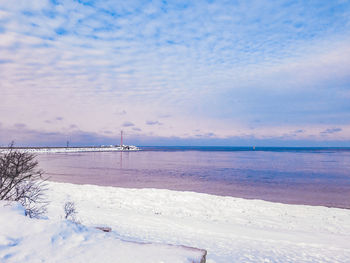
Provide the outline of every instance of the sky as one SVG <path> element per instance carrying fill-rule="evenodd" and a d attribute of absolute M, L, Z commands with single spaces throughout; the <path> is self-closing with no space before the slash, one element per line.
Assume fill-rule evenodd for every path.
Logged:
<path fill-rule="evenodd" d="M 119 144 L 120 130 L 124 131 L 126 144 L 147 145 L 318 146 L 350 146 L 350 1 L 342 0 L 325 1 L 321 0 L 300 1 L 294 0 L 169 1 L 65 0 L 0 0 L 0 145 L 7 145 L 13 140 L 17 145 L 62 146 L 68 141 L 73 145 Z"/>

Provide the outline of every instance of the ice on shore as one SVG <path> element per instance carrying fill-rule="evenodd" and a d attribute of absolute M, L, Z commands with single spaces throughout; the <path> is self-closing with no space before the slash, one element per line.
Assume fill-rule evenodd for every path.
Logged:
<path fill-rule="evenodd" d="M 102 226 L 112 227 L 113 231 L 106 234 L 100 232 L 96 238 L 104 246 L 99 247 L 109 251 L 108 240 L 118 238 L 131 241 L 181 245 L 206 249 L 208 252 L 207 263 L 236 262 L 348 262 L 350 255 L 350 210 L 324 207 L 280 204 L 258 200 L 247 200 L 238 198 L 217 196 L 199 193 L 154 189 L 132 189 L 49 182 L 49 197 L 51 201 L 48 212 L 49 222 L 60 222 L 63 217 L 63 206 L 66 201 L 74 201 L 78 212 L 77 218 L 87 227 Z M 68 238 L 57 234 L 63 247 L 68 241 L 77 246 L 81 243 L 88 245 L 96 244 L 90 233 L 78 230 L 76 235 L 72 235 Z M 6 252 L 12 249 L 8 246 L 0 244 L 0 262 L 4 257 Z M 5 223 L 11 228 L 17 228 L 16 220 Z M 33 242 L 31 246 L 40 246 L 40 243 Z M 39 226 L 30 231 L 41 231 Z M 22 237 L 13 237 L 14 242 Z M 90 251 L 89 257 L 93 257 L 93 250 Z M 104 262 L 115 262 L 106 260 Z"/>

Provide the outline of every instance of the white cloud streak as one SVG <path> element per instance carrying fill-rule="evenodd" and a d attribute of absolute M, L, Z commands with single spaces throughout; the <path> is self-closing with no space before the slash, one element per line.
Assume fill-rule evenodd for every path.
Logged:
<path fill-rule="evenodd" d="M 316 133 L 329 128 L 323 125 L 333 125 L 332 120 L 346 126 L 350 109 L 344 105 L 344 94 L 348 94 L 350 61 L 349 38 L 350 28 L 349 19 L 350 9 L 349 4 L 334 1 L 315 3 L 277 1 L 237 1 L 233 2 L 213 1 L 180 2 L 165 4 L 160 1 L 141 2 L 137 1 L 94 1 L 90 3 L 82 1 L 0 1 L 0 93 L 2 100 L 0 107 L 2 124 L 8 127 L 17 123 L 25 123 L 29 128 L 60 132 L 70 125 L 75 125 L 86 132 L 97 133 L 102 130 L 114 131 L 130 127 L 130 133 L 142 131 L 145 135 L 174 136 L 195 136 L 197 127 L 205 134 L 213 133 L 218 137 L 232 136 L 249 133 L 254 119 L 261 119 L 264 124 L 254 128 L 253 136 L 260 136 L 263 129 L 267 135 L 277 129 L 281 135 L 288 125 L 297 130 L 309 125 L 320 125 Z M 297 94 L 298 109 L 284 108 L 274 102 L 275 94 L 288 105 L 291 93 Z M 313 103 L 312 99 L 305 101 L 306 93 L 309 97 L 310 92 L 320 92 L 320 100 L 314 110 L 307 110 Z M 147 125 L 147 121 L 155 119 L 165 114 L 169 116 L 163 124 L 161 130 L 155 125 Z M 292 124 L 285 123 L 285 116 L 271 113 L 268 105 L 274 105 L 291 118 Z M 251 94 L 268 93 L 266 101 L 249 98 L 247 91 Z M 137 131 L 125 123 L 136 123 L 141 125 Z M 47 123 L 59 115 L 64 119 L 59 122 Z M 331 88 L 334 92 L 331 98 L 327 95 Z M 339 107 L 330 110 L 335 104 Z"/>

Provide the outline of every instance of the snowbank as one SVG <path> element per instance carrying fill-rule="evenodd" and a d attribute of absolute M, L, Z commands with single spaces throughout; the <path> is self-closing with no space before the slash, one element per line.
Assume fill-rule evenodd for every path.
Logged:
<path fill-rule="evenodd" d="M 21 215 L 5 215 L 11 210 L 0 210 L 0 262 L 38 262 L 33 259 L 37 254 L 47 262 L 160 262 L 192 262 L 189 258 L 197 256 L 183 251 L 170 250 L 162 245 L 149 245 L 136 248 L 127 243 L 121 243 L 121 240 L 159 244 L 171 244 L 202 248 L 208 250 L 207 263 L 254 262 L 349 262 L 350 254 L 350 210 L 312 206 L 290 205 L 229 197 L 224 197 L 198 193 L 153 189 L 130 189 L 49 182 L 49 197 L 51 201 L 48 213 L 49 220 L 32 220 Z M 63 220 L 63 206 L 66 201 L 74 201 L 78 212 L 77 219 L 90 228 L 74 225 Z M 107 234 L 92 228 L 98 226 L 112 226 L 112 232 Z"/>
<path fill-rule="evenodd" d="M 207 263 L 236 262 L 349 262 L 350 254 L 350 210 L 313 206 L 289 205 L 256 200 L 247 200 L 238 198 L 217 196 L 199 193 L 152 189 L 129 189 L 113 187 L 105 187 L 89 185 L 78 185 L 50 182 L 50 197 L 52 201 L 49 210 L 49 217 L 53 219 L 61 217 L 63 204 L 67 201 L 75 201 L 79 219 L 84 224 L 90 226 L 104 225 L 112 227 L 114 233 L 123 239 L 145 242 L 150 242 L 171 244 L 202 248 L 208 250 Z"/>
<path fill-rule="evenodd" d="M 139 244 L 120 240 L 115 234 L 111 233 L 107 234 L 95 229 L 86 227 L 67 221 L 45 220 L 31 219 L 24 216 L 24 210 L 18 205 L 14 207 L 4 206 L 5 203 L 0 202 L 0 262 L 4 263 L 9 262 L 62 262 L 66 263 L 87 262 L 117 262 L 126 263 L 147 262 L 151 263 L 160 262 L 188 263 L 197 262 L 199 263 L 203 252 L 199 250 L 183 247 L 171 246 L 156 244 Z"/>

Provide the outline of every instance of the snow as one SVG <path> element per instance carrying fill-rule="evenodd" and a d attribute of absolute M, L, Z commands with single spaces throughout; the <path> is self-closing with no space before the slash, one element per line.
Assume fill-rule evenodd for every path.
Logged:
<path fill-rule="evenodd" d="M 185 263 L 199 262 L 202 252 L 184 247 L 171 246 L 156 244 L 139 244 L 120 240 L 116 234 L 110 233 L 104 233 L 98 230 L 91 228 L 65 220 L 45 220 L 31 219 L 24 216 L 24 210 L 19 206 L 7 206 L 3 201 L 0 205 L 0 262 L 4 263 L 9 262 L 69 262 L 73 263 L 78 262 L 119 262 L 123 263 L 140 262 L 146 262 L 150 263 L 161 262 Z"/>
<path fill-rule="evenodd" d="M 36 262 L 30 261 L 34 251 L 45 258 L 46 253 L 52 257 L 51 262 L 114 262 L 110 256 L 115 252 L 113 248 L 122 240 L 150 243 L 140 254 L 148 256 L 139 261 L 130 258 L 120 262 L 161 262 L 151 257 L 156 256 L 166 262 L 187 262 L 189 256 L 181 250 L 167 253 L 169 247 L 160 244 L 184 245 L 208 250 L 207 263 L 236 262 L 349 262 L 350 254 L 350 210 L 317 206 L 290 205 L 257 200 L 250 200 L 197 193 L 155 189 L 133 189 L 48 182 L 48 197 L 51 202 L 48 208 L 48 220 L 36 220 L 31 227 L 19 227 L 20 223 L 16 219 L 8 221 L 1 210 L 0 219 L 0 262 Z M 85 227 L 73 224 L 63 220 L 63 206 L 66 201 L 73 201 L 77 209 L 77 218 Z M 108 226 L 112 228 L 111 234 L 92 229 L 97 226 Z M 123 256 L 139 254 L 126 248 L 132 243 L 122 244 L 126 245 Z M 27 240 L 28 244 L 22 244 L 26 236 L 38 235 L 37 239 Z M 5 259 L 12 253 L 20 260 Z M 42 240 L 51 240 L 51 245 L 45 245 Z M 34 220 L 26 218 L 28 222 Z M 104 260 L 97 260 L 100 256 Z M 3 231 L 7 233 L 4 238 Z"/>

